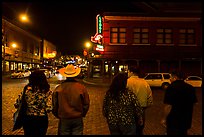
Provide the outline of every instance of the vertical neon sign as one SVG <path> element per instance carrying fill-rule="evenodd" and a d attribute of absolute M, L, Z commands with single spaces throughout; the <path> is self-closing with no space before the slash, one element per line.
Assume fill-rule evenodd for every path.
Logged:
<path fill-rule="evenodd" d="M 96 18 L 97 18 L 97 34 L 102 34 L 103 27 L 102 16 L 101 16 L 98 14 Z"/>

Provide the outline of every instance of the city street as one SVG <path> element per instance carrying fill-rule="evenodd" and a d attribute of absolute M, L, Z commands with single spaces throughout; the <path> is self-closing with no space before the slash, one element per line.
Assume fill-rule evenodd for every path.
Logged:
<path fill-rule="evenodd" d="M 102 106 L 103 98 L 105 93 L 109 86 L 92 85 L 84 83 L 88 90 L 90 98 L 90 108 L 87 115 L 84 119 L 84 135 L 110 135 L 107 125 L 106 120 L 102 114 Z M 2 135 L 23 135 L 23 131 L 22 129 L 12 132 L 13 123 L 12 116 L 15 111 L 14 104 L 16 99 L 21 91 L 28 81 L 27 79 L 11 79 L 8 77 L 3 77 L 2 80 Z M 164 92 L 159 89 L 153 89 L 153 94 L 154 104 L 151 108 L 147 109 L 146 116 L 146 125 L 144 131 L 144 135 L 165 135 L 165 129 L 160 123 L 161 118 L 163 109 L 163 98 Z M 192 127 L 189 131 L 189 135 L 202 135 L 202 92 L 201 88 L 197 88 L 196 95 L 197 93 L 198 103 L 195 105 L 194 109 Z M 57 135 L 58 120 L 50 112 L 49 117 L 49 127 L 46 135 Z M 61 82 L 56 80 L 56 76 L 48 80 L 51 86 L 52 91 L 56 85 Z"/>

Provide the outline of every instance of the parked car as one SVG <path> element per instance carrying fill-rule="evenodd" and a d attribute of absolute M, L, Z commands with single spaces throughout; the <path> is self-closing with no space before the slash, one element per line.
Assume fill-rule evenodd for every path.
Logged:
<path fill-rule="evenodd" d="M 189 84 L 193 86 L 194 87 L 201 87 L 202 83 L 202 78 L 198 76 L 188 76 L 184 81 Z"/>
<path fill-rule="evenodd" d="M 29 70 L 20 70 L 16 71 L 11 74 L 11 78 L 22 78 L 29 77 L 31 73 Z"/>
<path fill-rule="evenodd" d="M 66 80 L 66 77 L 61 75 L 60 73 L 56 73 L 56 76 L 57 80 L 63 81 L 61 80 Z"/>
<path fill-rule="evenodd" d="M 164 89 L 165 88 L 170 85 L 171 82 L 170 81 L 171 74 L 169 73 L 147 73 L 145 77 L 144 78 L 145 82 L 146 80 L 147 82 L 150 86 L 151 87 L 160 87 Z"/>

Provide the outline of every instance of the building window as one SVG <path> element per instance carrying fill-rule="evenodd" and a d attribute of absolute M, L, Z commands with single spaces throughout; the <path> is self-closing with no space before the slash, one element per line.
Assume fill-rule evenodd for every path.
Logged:
<path fill-rule="evenodd" d="M 14 65 L 15 67 L 15 62 L 11 62 L 10 64 L 10 68 L 11 70 L 15 70 Z"/>
<path fill-rule="evenodd" d="M 134 28 L 133 31 L 133 43 L 136 44 L 148 44 L 149 42 L 149 29 L 147 28 Z"/>
<path fill-rule="evenodd" d="M 108 65 L 105 65 L 105 72 L 108 73 L 109 67 L 108 69 Z"/>
<path fill-rule="evenodd" d="M 22 63 L 18 63 L 18 70 L 22 70 Z"/>
<path fill-rule="evenodd" d="M 23 38 L 22 43 L 22 51 L 27 52 L 27 47 L 28 43 L 26 39 L 25 41 Z"/>
<path fill-rule="evenodd" d="M 4 71 L 9 72 L 9 61 L 5 61 L 5 65 L 6 65 L 5 69 L 7 70 Z"/>
<path fill-rule="evenodd" d="M 193 29 L 180 29 L 179 32 L 179 44 L 195 44 L 195 30 Z"/>
<path fill-rule="evenodd" d="M 15 62 L 14 67 L 15 65 L 14 70 L 17 70 L 18 66 L 17 68 L 17 63 L 16 64 Z"/>
<path fill-rule="evenodd" d="M 29 49 L 30 47 L 29 52 L 30 53 L 32 53 L 33 55 L 34 49 L 34 45 L 31 41 L 31 43 L 29 43 Z"/>
<path fill-rule="evenodd" d="M 38 55 L 39 55 L 39 44 L 38 43 L 34 44 L 36 45 L 35 48 L 35 54 Z"/>
<path fill-rule="evenodd" d="M 157 29 L 157 44 L 172 44 L 173 42 L 173 36 L 172 29 Z"/>
<path fill-rule="evenodd" d="M 126 28 L 111 28 L 110 35 L 110 42 L 113 43 L 119 43 L 123 44 L 126 43 Z"/>

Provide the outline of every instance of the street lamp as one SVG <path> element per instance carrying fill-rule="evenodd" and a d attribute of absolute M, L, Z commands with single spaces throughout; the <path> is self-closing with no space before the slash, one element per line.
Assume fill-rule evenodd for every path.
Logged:
<path fill-rule="evenodd" d="M 29 19 L 27 15 L 25 14 L 21 14 L 19 17 L 21 22 L 29 22 Z"/>
<path fill-rule="evenodd" d="M 17 46 L 17 44 L 16 43 L 12 43 L 11 47 L 12 46 L 14 48 L 18 47 Z"/>
<path fill-rule="evenodd" d="M 92 45 L 88 42 L 87 41 L 85 45 L 87 49 L 88 47 L 88 50 L 91 46 Z"/>
<path fill-rule="evenodd" d="M 88 55 L 88 57 L 91 50 L 92 52 L 92 48 L 93 48 L 90 42 L 86 42 L 85 44 L 86 50 L 87 48 Z"/>

